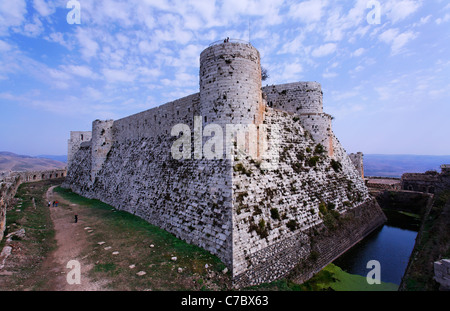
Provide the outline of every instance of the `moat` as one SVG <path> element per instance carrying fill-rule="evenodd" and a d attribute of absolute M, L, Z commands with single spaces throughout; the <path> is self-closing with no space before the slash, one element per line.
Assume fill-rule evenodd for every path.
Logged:
<path fill-rule="evenodd" d="M 411 254 L 414 247 L 416 237 L 419 230 L 420 220 L 418 216 L 410 214 L 395 211 L 385 210 L 384 211 L 388 218 L 387 223 L 375 231 L 336 260 L 333 263 L 350 274 L 360 275 L 365 277 L 371 269 L 366 268 L 367 263 L 372 260 L 376 260 L 380 262 L 381 268 L 381 281 L 400 285 L 401 281 L 406 269 Z"/>

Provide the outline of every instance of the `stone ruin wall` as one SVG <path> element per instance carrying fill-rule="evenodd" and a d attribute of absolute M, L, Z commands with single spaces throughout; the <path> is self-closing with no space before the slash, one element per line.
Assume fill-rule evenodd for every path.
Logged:
<path fill-rule="evenodd" d="M 16 172 L 12 172 L 5 176 L 0 179 L 0 240 L 2 240 L 3 236 L 6 226 L 6 217 L 7 209 L 10 205 L 16 193 L 18 188 L 22 183 L 27 182 L 33 182 L 50 179 L 65 177 L 68 171 L 64 170 L 35 171 Z"/>
<path fill-rule="evenodd" d="M 273 280 L 286 274 L 311 252 L 309 231 L 323 224 L 322 215 L 317 211 L 321 202 L 334 204 L 334 208 L 342 215 L 369 206 L 372 202 L 364 183 L 331 129 L 331 117 L 323 113 L 321 85 L 314 82 L 290 84 L 261 88 L 259 54 L 251 45 L 231 44 L 210 47 L 201 54 L 200 92 L 161 106 L 115 121 L 93 121 L 92 141 L 81 143 L 69 166 L 69 173 L 64 186 L 86 197 L 99 199 L 117 208 L 136 215 L 190 243 L 195 244 L 218 256 L 231 271 L 237 287 L 252 285 Z M 269 154 L 280 159 L 268 170 L 261 170 L 262 159 L 250 159 L 235 150 L 234 158 L 212 160 L 174 160 L 171 155 L 171 147 L 176 138 L 171 136 L 173 125 L 182 123 L 194 128 L 193 116 L 202 116 L 203 126 L 214 122 L 223 126 L 227 123 L 265 125 L 267 130 L 257 134 L 271 136 Z M 364 225 L 364 231 L 373 229 L 381 222 L 379 215 Z M 313 152 L 320 142 L 326 151 L 318 156 Z M 308 160 L 316 155 L 319 159 L 317 164 L 309 167 Z M 330 165 L 335 160 L 342 166 L 336 170 Z M 273 219 L 272 211 L 278 210 L 279 219 Z M 265 228 L 257 228 L 263 219 Z M 361 235 L 355 235 L 354 240 L 359 240 Z"/>
<path fill-rule="evenodd" d="M 9 177 L 9 182 L 0 182 L 0 241 L 2 240 L 6 227 L 6 215 L 7 209 L 11 201 L 15 195 L 18 188 L 21 183 L 21 176 Z"/>
<path fill-rule="evenodd" d="M 355 153 L 348 154 L 351 161 L 357 170 L 360 176 L 364 179 L 364 164 L 363 160 L 364 156 L 362 152 Z"/>
<path fill-rule="evenodd" d="M 92 132 L 90 131 L 71 131 L 70 134 L 70 138 L 68 141 L 68 150 L 67 163 L 71 162 L 76 152 L 79 150 L 81 143 L 85 142 L 89 142 L 92 138 Z"/>
<path fill-rule="evenodd" d="M 334 147 L 336 139 L 332 131 L 332 116 L 323 112 L 323 94 L 320 83 L 314 82 L 298 82 L 279 85 L 265 86 L 262 91 L 266 94 L 267 104 L 273 108 L 297 114 L 303 126 L 313 137 L 316 142 L 321 144 L 327 149 L 329 156 L 334 156 Z"/>
<path fill-rule="evenodd" d="M 298 115 L 267 108 L 265 124 L 279 126 L 282 134 L 279 140 L 279 148 L 280 156 L 277 169 L 265 171 L 260 169 L 258 163 L 240 158 L 238 163 L 242 163 L 246 172 L 251 171 L 251 176 L 234 169 L 233 176 L 233 232 L 234 246 L 233 255 L 235 283 L 244 286 L 253 285 L 275 280 L 285 275 L 301 261 L 306 261 L 311 251 L 310 243 L 312 238 L 309 232 L 323 225 L 323 216 L 319 210 L 320 203 L 332 204 L 337 212 L 344 217 L 349 211 L 371 209 L 372 201 L 363 181 L 347 158 L 340 159 L 343 168 L 335 170 L 331 164 L 332 158 L 325 152 L 319 155 L 319 160 L 316 165 L 309 164 L 308 160 L 317 155 L 314 151 L 318 143 L 311 137 L 298 120 Z M 351 237 L 347 237 L 348 240 L 359 241 L 367 230 L 371 231 L 384 221 L 381 210 L 375 208 L 373 212 L 376 217 L 372 219 L 366 218 L 366 223 L 360 223 L 362 230 Z M 329 248 L 319 253 L 326 258 L 335 258 L 345 250 L 338 247 L 333 250 Z M 335 147 L 339 154 L 346 154 L 342 147 L 335 141 Z M 323 266 L 311 271 L 318 272 Z M 262 222 L 265 228 L 259 227 Z M 270 126 L 268 132 L 273 132 Z"/>
<path fill-rule="evenodd" d="M 115 121 L 112 126 L 112 132 L 105 131 L 104 135 L 112 134 L 114 139 L 101 170 L 97 171 L 95 178 L 91 179 L 92 150 L 98 148 L 93 142 L 82 144 L 80 150 L 75 156 L 69 167 L 69 181 L 63 185 L 86 197 L 99 199 L 117 208 L 134 214 L 190 243 L 195 244 L 219 256 L 227 266 L 231 267 L 231 183 L 231 165 L 229 160 L 185 160 L 177 161 L 172 159 L 171 148 L 175 138 L 171 137 L 171 129 L 176 124 L 187 124 L 192 130 L 194 115 L 199 115 L 199 94 L 195 94 L 156 108 Z M 93 122 L 93 129 L 100 124 Z"/>

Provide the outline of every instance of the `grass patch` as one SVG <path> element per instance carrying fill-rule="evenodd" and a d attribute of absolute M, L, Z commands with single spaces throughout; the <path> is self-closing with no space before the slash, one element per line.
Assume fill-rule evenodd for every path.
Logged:
<path fill-rule="evenodd" d="M 222 274 L 225 266 L 217 256 L 212 255 L 200 247 L 186 243 L 170 233 L 151 224 L 139 217 L 124 211 L 116 210 L 111 206 L 102 202 L 81 197 L 69 190 L 58 187 L 54 190 L 66 200 L 79 205 L 79 220 L 95 230 L 89 237 L 90 246 L 85 252 L 88 261 L 96 264 L 88 276 L 95 281 L 107 279 L 110 288 L 116 290 L 219 290 L 228 289 L 230 284 L 230 273 Z M 135 275 L 139 271 L 145 271 L 147 275 L 140 277 Z M 110 255 L 114 251 L 119 251 L 118 255 Z M 101 241 L 105 241 L 104 245 L 97 245 Z M 177 261 L 172 261 L 171 257 L 177 257 Z M 105 246 L 112 247 L 107 252 Z M 129 268 L 130 265 L 135 265 L 134 269 Z M 181 272 L 177 271 L 181 268 Z"/>
<path fill-rule="evenodd" d="M 368 284 L 366 277 L 350 274 L 344 271 L 340 268 L 334 264 L 330 264 L 307 283 L 311 282 L 317 290 L 326 290 L 330 289 L 336 291 L 397 291 L 398 287 L 396 284 L 383 282 L 379 285 L 376 284 L 372 285 Z"/>
<path fill-rule="evenodd" d="M 398 287 L 396 284 L 383 282 L 379 285 L 369 285 L 367 282 L 366 277 L 350 274 L 333 264 L 329 264 L 312 278 L 308 281 L 302 284 L 298 284 L 288 279 L 283 279 L 273 282 L 247 288 L 248 290 L 289 291 L 397 291 Z"/>
<path fill-rule="evenodd" d="M 15 197 L 16 203 L 8 208 L 6 216 L 6 228 L 5 235 L 24 229 L 26 237 L 22 238 L 13 237 L 11 244 L 16 251 L 19 250 L 19 255 L 12 260 L 8 260 L 6 269 L 13 273 L 9 278 L 3 277 L 0 283 L 0 290 L 20 290 L 24 288 L 35 290 L 40 290 L 47 284 L 48 277 L 37 276 L 36 273 L 39 269 L 43 261 L 56 247 L 55 233 L 47 204 L 45 198 L 45 194 L 49 187 L 59 184 L 62 180 L 45 180 L 40 182 L 30 183 L 24 183 L 19 186 Z M 0 244 L 1 249 L 5 245 L 6 239 L 5 237 Z"/>

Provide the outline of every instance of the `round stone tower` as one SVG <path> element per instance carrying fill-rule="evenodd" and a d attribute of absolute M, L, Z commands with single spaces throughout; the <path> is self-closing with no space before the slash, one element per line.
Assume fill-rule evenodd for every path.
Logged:
<path fill-rule="evenodd" d="M 264 107 L 262 98 L 260 54 L 251 44 L 242 42 L 230 42 L 215 44 L 204 50 L 200 56 L 200 113 L 203 119 L 203 124 L 208 124 L 212 123 L 221 125 L 228 124 L 260 124 L 263 120 Z"/>

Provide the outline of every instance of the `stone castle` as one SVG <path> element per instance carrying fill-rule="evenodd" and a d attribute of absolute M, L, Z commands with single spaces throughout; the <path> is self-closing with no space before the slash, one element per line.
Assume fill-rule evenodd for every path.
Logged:
<path fill-rule="evenodd" d="M 64 186 L 83 196 L 98 199 L 117 208 L 134 214 L 190 243 L 197 245 L 218 256 L 231 271 L 234 288 L 270 282 L 295 271 L 297 280 L 305 281 L 384 222 L 385 217 L 375 200 L 370 196 L 362 177 L 362 154 L 350 158 L 332 131 L 332 116 L 323 112 L 323 95 L 320 84 L 315 82 L 302 82 L 262 87 L 260 53 L 248 42 L 232 41 L 209 46 L 200 54 L 200 92 L 119 120 L 93 121 L 92 132 L 71 132 L 68 149 L 68 173 Z M 182 158 L 174 157 L 174 152 L 184 154 Z M 206 158 L 205 153 L 213 154 L 214 158 Z M 361 165 L 358 170 L 352 161 Z"/>

